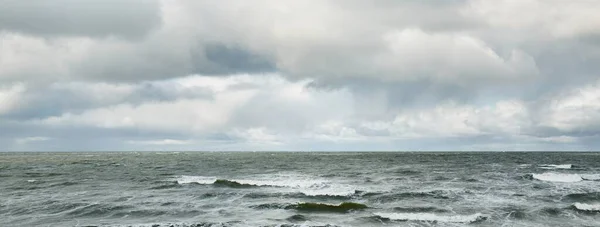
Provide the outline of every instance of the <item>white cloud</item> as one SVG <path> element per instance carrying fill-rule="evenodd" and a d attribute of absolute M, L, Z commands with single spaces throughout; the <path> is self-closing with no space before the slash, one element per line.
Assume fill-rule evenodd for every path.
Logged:
<path fill-rule="evenodd" d="M 9 88 L 1 87 L 0 88 L 0 115 L 10 111 L 18 105 L 23 92 L 25 91 L 25 86 L 22 84 L 17 84 L 13 85 L 8 87 Z"/>
<path fill-rule="evenodd" d="M 16 143 L 21 145 L 33 143 L 47 141 L 52 139 L 53 138 L 45 137 L 26 137 L 24 138 L 19 138 L 15 139 L 15 141 Z"/>
<path fill-rule="evenodd" d="M 480 80 L 521 82 L 536 77 L 538 73 L 534 60 L 521 50 L 513 50 L 510 55 L 505 58 L 501 57 L 484 42 L 467 34 L 451 33 L 429 34 L 419 29 L 410 28 L 404 30 L 392 32 L 385 35 L 384 39 L 390 51 L 390 55 L 383 55 L 378 58 L 377 68 L 383 72 L 382 76 L 388 76 L 390 80 L 417 79 L 430 79 L 446 83 L 467 83 Z"/>
<path fill-rule="evenodd" d="M 261 144 L 280 145 L 284 143 L 280 140 L 284 139 L 278 137 L 280 136 L 270 133 L 269 130 L 264 127 L 259 128 L 237 129 L 233 129 L 232 135 L 240 138 L 247 143 L 252 144 Z"/>
<path fill-rule="evenodd" d="M 214 77 L 192 76 L 171 80 L 167 83 L 178 85 L 172 87 L 175 98 L 168 100 L 148 101 L 136 104 L 126 103 L 122 96 L 130 95 L 132 88 L 128 86 L 97 84 L 86 84 L 81 87 L 90 87 L 88 94 L 102 96 L 104 91 L 108 97 L 113 96 L 123 99 L 120 103 L 74 112 L 68 112 L 32 122 L 45 125 L 64 126 L 74 125 L 113 129 L 135 129 L 196 134 L 205 134 L 213 132 L 227 132 L 233 129 L 235 134 L 250 140 L 269 140 L 270 137 L 264 129 L 297 132 L 314 123 L 333 118 L 341 118 L 345 112 L 350 116 L 352 104 L 351 96 L 342 91 L 324 92 L 304 87 L 309 81 L 290 82 L 278 75 L 237 75 L 226 77 Z M 187 97 L 179 90 L 208 90 L 214 93 L 212 97 Z M 339 106 L 334 112 L 325 108 Z M 158 86 L 168 82 L 152 82 Z"/>
<path fill-rule="evenodd" d="M 599 133 L 598 127 L 600 127 L 600 81 L 583 87 L 575 88 L 565 91 L 552 98 L 552 101 L 543 110 L 543 115 L 540 121 L 541 125 L 555 128 L 565 132 L 592 131 Z"/>
<path fill-rule="evenodd" d="M 442 137 L 464 137 L 484 135 L 511 136 L 516 136 L 522 133 L 522 129 L 528 129 L 531 125 L 526 104 L 516 100 L 508 100 L 485 106 L 459 105 L 452 103 L 443 104 L 431 109 L 424 109 L 402 113 L 397 115 L 390 128 L 394 135 L 405 138 Z"/>
<path fill-rule="evenodd" d="M 193 144 L 193 142 L 188 140 L 183 140 L 167 139 L 164 139 L 160 140 L 133 140 L 127 141 L 127 143 L 137 145 L 157 145 L 161 146 L 178 145 L 188 145 Z"/>
<path fill-rule="evenodd" d="M 86 55 L 88 49 L 95 41 L 88 38 L 58 38 L 50 40 L 42 38 L 14 33 L 4 32 L 0 31 L 0 80 L 25 81 L 29 82 L 33 80 L 34 82 L 53 81 L 63 79 L 70 75 L 70 69 L 75 62 Z"/>
<path fill-rule="evenodd" d="M 95 109 L 87 110 L 80 114 L 75 114 L 67 113 L 58 117 L 51 117 L 42 121 L 43 123 L 53 125 L 85 125 L 103 128 L 137 128 L 146 130 L 171 131 L 181 131 L 190 133 L 199 132 L 206 132 L 210 130 L 218 128 L 226 123 L 231 112 L 236 106 L 241 104 L 249 95 L 242 92 L 217 95 L 215 101 L 201 99 L 179 100 L 168 102 L 145 103 L 138 106 L 123 104 Z"/>
<path fill-rule="evenodd" d="M 469 4 L 463 9 L 463 13 L 476 19 L 482 20 L 492 26 L 513 29 L 523 32 L 539 32 L 556 37 L 565 38 L 582 35 L 593 34 L 600 34 L 600 16 L 597 12 L 599 4 L 597 1 L 583 0 L 565 1 L 567 0 L 471 0 Z"/>
<path fill-rule="evenodd" d="M 309 0 L 305 1 L 246 0 L 216 1 L 163 0 L 158 4 L 134 0 L 121 6 L 101 4 L 105 11 L 143 7 L 135 18 L 149 19 L 112 26 L 108 21 L 97 21 L 98 15 L 77 14 L 75 9 L 91 12 L 89 7 L 73 3 L 75 8 L 39 13 L 35 18 L 23 10 L 43 2 L 14 3 L 0 11 L 0 20 L 0 129 L 0 141 L 29 143 L 33 148 L 37 139 L 25 139 L 32 134 L 56 137 L 53 141 L 66 141 L 70 135 L 108 140 L 132 147 L 163 145 L 190 147 L 211 143 L 215 146 L 281 148 L 299 144 L 310 148 L 310 143 L 359 144 L 388 143 L 392 145 L 439 141 L 441 148 L 448 141 L 494 144 L 510 141 L 533 147 L 537 144 L 578 144 L 593 140 L 600 132 L 600 82 L 581 86 L 593 80 L 599 51 L 596 38 L 600 30 L 599 1 L 526 0 L 406 1 Z M 79 18 L 72 24 L 63 20 L 40 22 L 40 18 Z M 122 16 L 129 14 L 120 10 L 112 15 Z"/>

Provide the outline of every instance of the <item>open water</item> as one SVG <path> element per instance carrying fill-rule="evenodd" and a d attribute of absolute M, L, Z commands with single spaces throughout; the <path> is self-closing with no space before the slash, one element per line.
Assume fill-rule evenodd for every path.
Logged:
<path fill-rule="evenodd" d="M 600 226 L 600 153 L 555 153 L 551 152 L 483 153 L 391 153 L 235 152 L 146 152 L 46 153 L 32 152 L 28 153 L 0 153 L 0 226 L 455 226 Z"/>

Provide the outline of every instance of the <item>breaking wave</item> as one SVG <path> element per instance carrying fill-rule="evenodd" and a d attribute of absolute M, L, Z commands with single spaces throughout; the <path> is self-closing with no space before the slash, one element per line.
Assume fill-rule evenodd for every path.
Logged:
<path fill-rule="evenodd" d="M 210 184 L 214 183 L 217 179 L 216 177 L 212 177 L 196 176 L 181 176 L 176 179 L 176 180 L 178 184 L 189 184 L 193 183 L 200 184 Z"/>
<path fill-rule="evenodd" d="M 600 174 L 580 174 L 580 176 L 581 176 L 583 180 L 596 181 L 600 181 Z"/>
<path fill-rule="evenodd" d="M 571 206 L 575 209 L 580 211 L 591 212 L 600 212 L 600 204 L 593 204 L 579 203 L 575 203 Z"/>
<path fill-rule="evenodd" d="M 568 174 L 556 173 L 548 172 L 550 173 L 533 174 L 531 175 L 533 179 L 536 179 L 541 181 L 554 182 L 564 182 L 568 183 L 573 182 L 578 182 L 583 180 L 583 179 L 580 175 L 576 174 Z"/>
<path fill-rule="evenodd" d="M 243 188 L 260 187 L 260 185 L 250 184 L 241 183 L 236 181 L 229 180 L 223 179 L 218 179 L 213 182 L 213 185 L 222 187 L 239 188 Z"/>
<path fill-rule="evenodd" d="M 571 164 L 557 164 L 559 165 L 553 164 L 543 164 L 538 166 L 540 167 L 538 168 L 547 169 L 570 169 L 574 166 Z"/>
<path fill-rule="evenodd" d="M 176 179 L 178 184 L 195 184 L 210 185 L 222 187 L 239 188 L 267 187 L 280 188 L 284 188 L 290 190 L 287 194 L 298 193 L 301 195 L 307 197 L 317 197 L 321 196 L 346 198 L 356 195 L 357 191 L 355 187 L 347 185 L 335 184 L 334 183 L 320 180 L 306 179 L 296 179 L 292 177 L 288 178 L 270 179 L 220 179 L 216 177 L 194 176 L 181 176 Z"/>
<path fill-rule="evenodd" d="M 473 223 L 485 220 L 488 218 L 480 213 L 478 213 L 471 215 L 440 215 L 432 213 L 375 213 L 376 216 L 384 220 L 407 221 L 417 221 L 432 222 L 455 223 Z"/>

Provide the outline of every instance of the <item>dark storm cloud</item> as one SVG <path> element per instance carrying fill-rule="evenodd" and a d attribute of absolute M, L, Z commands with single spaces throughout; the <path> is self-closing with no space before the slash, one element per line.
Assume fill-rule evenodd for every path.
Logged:
<path fill-rule="evenodd" d="M 95 37 L 118 36 L 130 38 L 141 38 L 153 29 L 158 28 L 160 24 L 160 6 L 157 0 L 83 0 L 55 0 L 51 1 L 41 0 L 5 0 L 0 3 L 0 30 L 19 32 L 35 35 L 56 37 L 65 36 L 86 36 Z"/>
<path fill-rule="evenodd" d="M 202 59 L 198 59 L 197 54 L 204 54 L 203 58 L 207 59 L 215 67 L 210 67 L 204 68 L 203 65 L 195 65 L 195 72 L 201 74 L 225 74 L 248 73 L 263 73 L 276 71 L 275 65 L 269 60 L 262 56 L 244 49 L 238 46 L 227 46 L 223 44 L 208 44 L 203 48 L 204 52 L 202 53 L 192 52 L 192 61 L 202 61 Z"/>

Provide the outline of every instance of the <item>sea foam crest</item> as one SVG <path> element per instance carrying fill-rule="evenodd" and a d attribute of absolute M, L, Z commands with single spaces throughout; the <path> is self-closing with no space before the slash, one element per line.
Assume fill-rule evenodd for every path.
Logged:
<path fill-rule="evenodd" d="M 578 203 L 574 203 L 573 205 L 577 210 L 586 211 L 596 212 L 600 212 L 600 204 L 592 204 Z"/>
<path fill-rule="evenodd" d="M 445 215 L 439 215 L 431 213 L 376 213 L 374 214 L 380 217 L 392 220 L 405 221 L 417 221 L 434 222 L 457 223 L 471 223 L 481 221 L 486 219 L 487 217 L 479 213 L 474 214 L 470 215 L 451 215 L 453 216 Z"/>
<path fill-rule="evenodd" d="M 196 176 L 185 176 L 185 175 L 177 178 L 176 180 L 178 184 L 188 184 L 192 183 L 203 184 L 213 184 L 217 179 L 216 177 Z"/>
<path fill-rule="evenodd" d="M 580 176 L 585 180 L 594 181 L 600 181 L 600 174 L 581 174 Z"/>
<path fill-rule="evenodd" d="M 181 176 L 176 179 L 178 184 L 188 184 L 192 183 L 203 184 L 212 184 L 219 183 L 220 186 L 222 182 L 230 183 L 229 185 L 254 186 L 261 187 L 274 187 L 291 192 L 300 192 L 308 196 L 319 196 L 323 195 L 328 196 L 350 196 L 356 193 L 356 188 L 350 185 L 340 184 L 310 177 L 290 175 L 271 175 L 267 176 L 257 176 L 253 179 L 223 179 L 215 177 L 199 176 Z"/>
<path fill-rule="evenodd" d="M 559 165 L 553 164 L 542 164 L 544 165 L 539 165 L 539 168 L 546 169 L 570 169 L 574 166 L 571 164 L 557 164 Z"/>
<path fill-rule="evenodd" d="M 569 174 L 557 173 L 547 172 L 549 173 L 533 174 L 532 175 L 533 178 L 538 180 L 552 182 L 564 182 L 568 183 L 573 182 L 578 182 L 583 180 L 583 179 L 580 175 L 576 174 Z"/>

